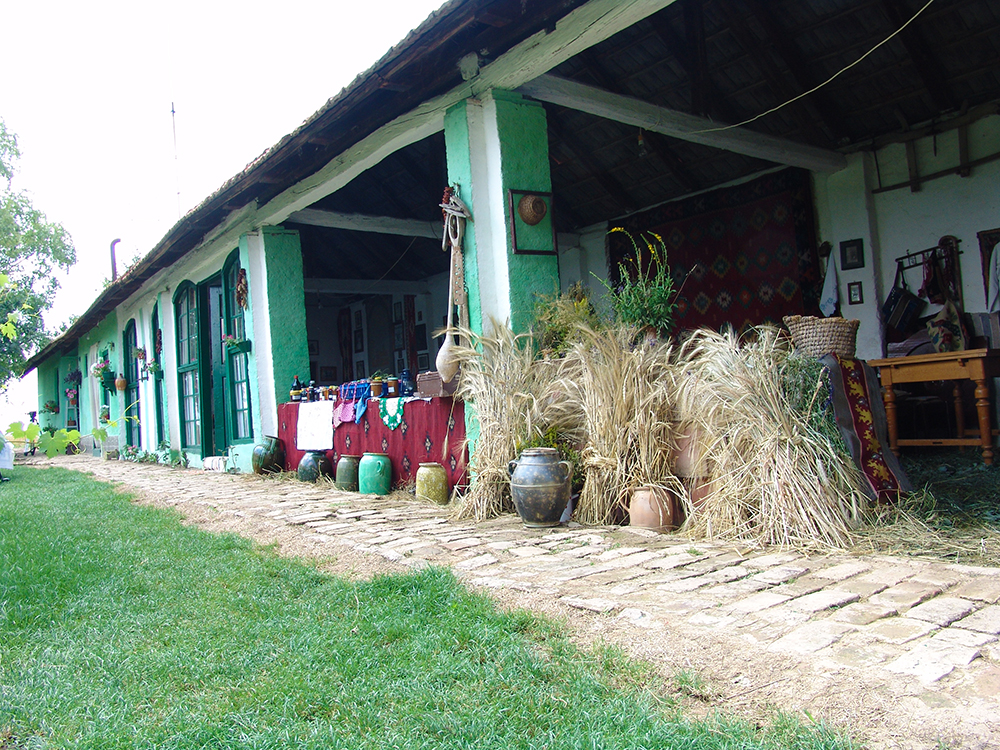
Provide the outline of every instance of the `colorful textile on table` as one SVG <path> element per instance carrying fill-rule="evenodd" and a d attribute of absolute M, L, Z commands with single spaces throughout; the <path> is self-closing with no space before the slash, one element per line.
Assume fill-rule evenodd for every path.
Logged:
<path fill-rule="evenodd" d="M 429 400 L 419 399 L 407 400 L 402 418 L 397 428 L 391 429 L 370 409 L 360 424 L 344 423 L 334 432 L 334 447 L 338 454 L 362 454 L 366 452 L 386 453 L 389 457 L 393 472 L 393 487 L 401 487 L 414 480 L 420 463 L 437 462 L 445 468 L 450 488 L 465 483 L 467 456 L 465 445 L 465 428 L 464 405 L 449 398 L 434 398 Z"/>
<path fill-rule="evenodd" d="M 809 172 L 799 169 L 785 169 L 739 185 L 665 204 L 631 216 L 616 223 L 638 241 L 641 232 L 654 232 L 664 239 L 668 264 L 677 287 L 682 286 L 675 315 L 678 325 L 686 330 L 705 326 L 717 330 L 728 324 L 742 332 L 749 327 L 769 323 L 780 325 L 784 315 L 820 315 L 821 274 L 816 246 Z M 619 232 L 608 234 L 610 265 L 616 275 L 619 263 L 635 253 L 627 235 Z"/>
<path fill-rule="evenodd" d="M 382 422 L 391 430 L 397 429 L 402 422 L 403 418 L 404 405 L 402 397 L 384 398 L 379 399 L 379 411 Z"/>
<path fill-rule="evenodd" d="M 888 449 L 887 422 L 881 395 L 880 383 L 873 369 L 861 360 L 830 354 L 820 360 L 829 369 L 835 418 L 852 457 L 870 485 L 869 497 L 880 502 L 895 502 L 901 492 L 913 492 L 912 487 L 896 456 Z"/>

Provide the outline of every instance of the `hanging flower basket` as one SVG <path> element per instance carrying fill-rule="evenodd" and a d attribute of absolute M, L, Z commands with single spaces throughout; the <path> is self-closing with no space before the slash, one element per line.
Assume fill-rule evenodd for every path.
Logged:
<path fill-rule="evenodd" d="M 114 372 L 107 370 L 100 376 L 102 387 L 106 390 L 112 392 L 116 390 L 115 381 L 116 377 Z"/>
<path fill-rule="evenodd" d="M 251 350 L 251 341 L 227 334 L 223 336 L 223 342 L 228 353 L 249 353 Z"/>

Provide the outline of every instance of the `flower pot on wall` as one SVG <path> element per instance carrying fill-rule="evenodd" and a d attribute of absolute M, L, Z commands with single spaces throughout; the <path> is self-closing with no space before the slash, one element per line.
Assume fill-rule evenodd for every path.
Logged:
<path fill-rule="evenodd" d="M 127 386 L 127 381 L 124 375 L 120 375 L 114 380 L 115 388 L 119 391 L 124 391 Z"/>

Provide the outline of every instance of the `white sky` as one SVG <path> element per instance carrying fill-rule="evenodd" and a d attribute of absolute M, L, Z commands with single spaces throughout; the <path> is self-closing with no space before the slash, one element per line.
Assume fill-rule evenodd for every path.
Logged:
<path fill-rule="evenodd" d="M 116 251 L 119 273 L 133 260 L 146 254 L 178 219 L 178 187 L 181 211 L 186 213 L 274 143 L 294 129 L 442 4 L 444 0 L 379 0 L 373 3 L 342 0 L 291 0 L 287 2 L 184 0 L 159 3 L 24 0 L 4 5 L 0 117 L 17 137 L 22 155 L 13 187 L 29 191 L 36 207 L 71 233 L 79 259 L 46 318 L 50 328 L 87 310 L 110 275 L 110 243 L 120 237 Z M 7 405 L 0 401 L 0 428 L 19 418 L 36 402 L 33 374 L 11 388 Z M 176 108 L 176 160 L 170 104 Z"/>

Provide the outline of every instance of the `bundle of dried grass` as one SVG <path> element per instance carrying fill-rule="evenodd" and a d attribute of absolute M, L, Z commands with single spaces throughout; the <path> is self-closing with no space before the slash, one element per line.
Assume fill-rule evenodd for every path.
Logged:
<path fill-rule="evenodd" d="M 540 422 L 546 413 L 545 403 L 556 368 L 555 364 L 537 360 L 533 336 L 529 333 L 515 335 L 508 326 L 493 320 L 487 333 L 478 334 L 468 328 L 452 331 L 470 344 L 454 348 L 454 353 L 462 368 L 456 395 L 470 404 L 476 427 L 470 437 L 473 447 L 470 469 L 473 481 L 464 497 L 460 498 L 456 511 L 457 518 L 489 519 L 512 509 L 508 463 L 517 457 L 517 447 L 538 431 L 548 429 Z"/>
<path fill-rule="evenodd" d="M 783 384 L 783 371 L 792 350 L 788 338 L 775 328 L 756 329 L 755 335 L 742 342 L 735 336 L 704 330 L 695 332 L 683 345 L 677 359 L 677 416 L 682 425 L 697 427 L 706 448 L 697 473 L 710 479 L 711 492 L 688 520 L 685 529 L 694 536 L 770 545 L 843 548 L 852 542 L 852 530 L 859 526 L 865 498 L 861 489 L 862 478 L 852 462 L 809 424 L 809 415 L 796 410 L 788 401 Z"/>
<path fill-rule="evenodd" d="M 670 468 L 672 442 L 670 372 L 670 347 L 663 344 L 635 345 L 637 330 L 631 327 L 613 327 L 598 331 L 581 325 L 581 341 L 575 344 L 564 359 L 558 384 L 568 395 L 565 410 L 581 415 L 586 435 L 582 456 L 586 479 L 576 510 L 576 520 L 589 524 L 607 524 L 619 521 L 633 489 L 642 485 L 671 487 L 675 485 Z"/>

